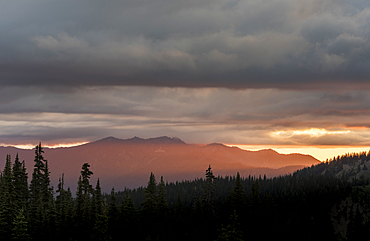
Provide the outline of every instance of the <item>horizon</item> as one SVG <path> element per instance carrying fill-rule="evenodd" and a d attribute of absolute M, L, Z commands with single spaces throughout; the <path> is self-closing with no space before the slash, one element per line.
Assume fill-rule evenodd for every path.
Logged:
<path fill-rule="evenodd" d="M 254 151 L 258 151 L 262 150 L 271 149 L 281 154 L 297 154 L 310 155 L 322 162 L 329 160 L 335 157 L 341 156 L 345 154 L 351 153 L 355 153 L 366 152 L 370 151 L 370 146 L 364 145 L 278 145 L 274 144 L 270 145 L 262 144 L 254 145 L 256 144 L 232 144 L 219 142 L 219 143 L 229 147 L 237 147 L 243 150 Z M 92 142 L 87 142 L 71 143 L 63 143 L 51 145 L 46 144 L 42 147 L 51 149 L 60 148 L 64 148 L 80 146 Z M 29 144 L 25 145 L 8 144 L 0 143 L 0 146 L 5 147 L 14 147 L 20 149 L 34 149 L 36 145 Z M 189 143 L 185 142 L 186 144 L 201 145 L 206 145 L 212 143 Z M 108 137 L 105 137 L 94 141 L 99 141 Z M 108 136 L 113 138 L 122 139 L 112 136 Z M 174 138 L 182 139 L 177 137 L 169 137 Z M 159 138 L 157 137 L 151 137 L 154 138 Z"/>

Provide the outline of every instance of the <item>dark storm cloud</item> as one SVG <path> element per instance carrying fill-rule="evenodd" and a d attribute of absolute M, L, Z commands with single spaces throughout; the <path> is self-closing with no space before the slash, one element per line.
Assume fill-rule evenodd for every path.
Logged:
<path fill-rule="evenodd" d="M 0 142 L 11 144 L 26 144 L 41 141 L 51 144 L 93 141 L 108 136 L 127 138 L 138 136 L 145 138 L 165 135 L 178 137 L 189 143 L 208 143 L 213 142 L 255 144 L 324 144 L 331 142 L 345 144 L 357 139 L 360 143 L 370 144 L 370 139 L 367 122 L 370 117 L 370 98 L 365 91 L 348 91 L 339 93 L 322 91 L 305 91 L 266 89 L 233 90 L 221 88 L 202 88 L 198 89 L 180 88 L 126 87 L 92 87 L 76 88 L 70 92 L 56 88 L 18 87 L 13 86 L 0 88 Z M 309 130 L 313 128 L 319 131 L 319 135 Z M 301 134 L 296 131 L 307 130 Z"/>
<path fill-rule="evenodd" d="M 0 1 L 0 144 L 34 144 L 41 140 L 50 144 L 92 141 L 108 136 L 127 138 L 138 136 L 145 138 L 165 135 L 178 137 L 189 143 L 207 143 L 214 142 L 256 144 L 370 144 L 369 120 L 370 116 L 369 78 L 370 74 L 370 3 L 364 0 L 347 1 L 327 0 L 192 0 L 188 1 L 160 0 L 90 0 L 70 1 L 52 0 L 14 1 Z"/>
<path fill-rule="evenodd" d="M 142 1 L 46 1 L 42 0 L 26 1 L 11 1 L 7 0 L 0 3 L 0 82 L 1 86 L 10 85 L 34 86 L 43 85 L 55 86 L 98 85 L 121 85 L 207 87 L 247 88 L 251 87 L 262 88 L 276 87 L 281 88 L 322 88 L 340 84 L 349 85 L 353 88 L 360 84 L 366 86 L 370 72 L 370 45 L 368 40 L 370 35 L 370 9 L 367 1 L 350 1 L 256 0 L 240 1 L 230 0 L 172 1 L 166 0 Z"/>

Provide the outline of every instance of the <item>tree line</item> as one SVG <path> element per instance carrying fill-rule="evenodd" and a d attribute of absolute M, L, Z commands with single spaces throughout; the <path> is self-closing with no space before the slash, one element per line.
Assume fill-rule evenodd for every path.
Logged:
<path fill-rule="evenodd" d="M 311 240 L 315 238 L 330 240 L 354 240 L 370 234 L 369 212 L 370 196 L 362 187 L 369 184 L 368 180 L 349 181 L 343 178 L 336 178 L 328 172 L 325 176 L 318 174 L 324 165 L 338 165 L 340 158 L 299 171 L 294 174 L 272 178 L 260 177 L 241 177 L 238 172 L 235 176 L 215 177 L 210 165 L 205 171 L 205 178 L 166 184 L 162 176 L 159 183 L 151 172 L 147 186 L 134 189 L 127 189 L 116 192 L 113 187 L 109 194 L 102 192 L 99 178 L 94 186 L 89 180 L 93 174 L 88 163 L 83 163 L 75 195 L 64 184 L 64 174 L 60 178 L 56 191 L 50 184 L 49 167 L 40 142 L 35 149 L 34 165 L 30 183 L 24 161 L 20 161 L 17 154 L 13 164 L 10 155 L 6 156 L 5 166 L 0 176 L 0 240 L 133 240 L 168 240 L 247 240 L 254 236 L 262 240 L 281 238 L 288 240 Z M 344 156 L 342 162 L 350 163 L 349 156 Z M 352 161 L 359 157 L 353 154 Z"/>

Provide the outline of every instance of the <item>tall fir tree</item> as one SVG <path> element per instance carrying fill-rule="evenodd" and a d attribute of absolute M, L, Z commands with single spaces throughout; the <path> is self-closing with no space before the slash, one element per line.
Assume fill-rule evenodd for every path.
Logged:
<path fill-rule="evenodd" d="M 13 175 L 11 165 L 11 159 L 10 155 L 7 155 L 6 160 L 5 166 L 1 176 L 0 195 L 0 240 L 11 240 L 11 231 L 13 228 L 13 221 L 16 215 L 16 208 L 14 204 L 14 198 L 15 200 L 14 192 Z"/>
<path fill-rule="evenodd" d="M 62 178 L 59 178 L 58 188 L 56 191 L 57 195 L 56 198 L 55 203 L 57 226 L 57 233 L 61 240 L 67 240 L 71 238 L 73 238 L 71 233 L 72 227 L 71 225 L 73 221 L 73 201 L 72 194 L 69 188 L 65 191 L 64 184 L 64 172 L 61 177 Z"/>
<path fill-rule="evenodd" d="M 25 210 L 28 210 L 28 200 L 29 196 L 28 183 L 28 175 L 26 171 L 25 162 L 25 161 L 19 162 L 19 158 L 17 153 L 13 167 L 13 175 L 15 203 L 17 210 L 23 209 L 25 213 L 24 215 L 27 216 Z"/>
<path fill-rule="evenodd" d="M 89 196 L 92 192 L 93 191 L 92 184 L 91 186 L 89 180 L 93 173 L 89 168 L 91 166 L 87 163 L 84 163 L 82 167 L 81 175 L 82 179 L 82 190 L 84 195 Z"/>
<path fill-rule="evenodd" d="M 216 185 L 215 181 L 216 179 L 211 169 L 211 168 L 210 164 L 209 167 L 206 171 L 206 180 L 204 193 L 203 198 L 203 208 L 207 215 L 215 215 L 215 205 L 216 197 L 215 195 Z"/>
<path fill-rule="evenodd" d="M 244 209 L 246 202 L 246 200 L 244 192 L 244 188 L 242 184 L 239 172 L 237 172 L 237 176 L 236 177 L 234 186 L 230 193 L 230 194 L 227 199 L 227 201 L 229 205 L 227 205 L 238 212 L 236 213 L 240 213 Z"/>
<path fill-rule="evenodd" d="M 102 213 L 97 215 L 96 217 L 96 221 L 95 221 L 92 233 L 92 238 L 93 240 L 106 241 L 111 240 L 111 237 L 109 236 L 108 229 L 108 219 L 105 200 L 104 199 L 102 206 Z"/>
<path fill-rule="evenodd" d="M 96 186 L 92 194 L 92 207 L 91 211 L 92 213 L 91 217 L 95 223 L 95 221 L 98 215 L 102 215 L 103 213 L 103 206 L 102 197 L 102 193 L 100 185 L 100 181 L 99 178 L 98 178 Z"/>
<path fill-rule="evenodd" d="M 114 240 L 118 239 L 120 235 L 119 224 L 119 214 L 118 209 L 116 203 L 116 199 L 114 189 L 113 187 L 110 194 L 110 201 L 108 207 L 108 226 L 109 234 L 112 238 Z"/>
<path fill-rule="evenodd" d="M 80 237 L 77 239 L 85 239 L 92 236 L 91 235 L 94 225 L 94 221 L 92 218 L 92 203 L 91 199 L 92 199 L 93 190 L 92 185 L 91 186 L 89 180 L 93 172 L 89 170 L 90 165 L 88 163 L 84 163 L 82 167 L 81 175 L 80 175 L 77 188 L 76 199 L 76 204 L 75 221 L 76 223 L 75 232 Z"/>
<path fill-rule="evenodd" d="M 167 234 L 166 230 L 168 227 L 167 223 L 168 221 L 169 209 L 168 204 L 166 199 L 166 195 L 165 184 L 163 178 L 163 176 L 161 176 L 161 179 L 158 188 L 158 199 L 157 203 L 158 209 L 158 213 L 161 215 L 158 215 L 158 223 L 160 236 L 161 239 L 165 239 L 165 237 L 162 237 Z"/>
<path fill-rule="evenodd" d="M 26 217 L 24 213 L 24 209 L 22 208 L 21 208 L 15 218 L 13 222 L 13 227 L 11 236 L 11 240 L 16 241 L 26 241 L 30 240 L 30 238 L 28 232 L 28 223 Z"/>
<path fill-rule="evenodd" d="M 151 173 L 149 181 L 147 186 L 144 192 L 145 199 L 141 205 L 143 206 L 143 210 L 144 212 L 153 213 L 157 212 L 158 204 L 158 194 L 157 183 L 155 179 L 155 177 L 153 173 Z"/>
<path fill-rule="evenodd" d="M 158 189 L 158 208 L 160 213 L 165 216 L 167 214 L 168 210 L 168 204 L 166 199 L 166 195 L 165 184 L 163 178 L 163 176 L 161 176 L 161 178 Z"/>
<path fill-rule="evenodd" d="M 231 215 L 230 220 L 230 224 L 228 224 L 226 228 L 222 227 L 219 231 L 221 232 L 215 241 L 243 241 L 243 235 L 239 227 L 240 225 L 238 221 L 238 217 L 235 210 L 234 211 L 233 215 Z"/>
<path fill-rule="evenodd" d="M 136 234 L 139 226 L 139 221 L 138 212 L 134 204 L 132 195 L 130 194 L 130 190 L 126 190 L 126 193 L 124 198 L 122 199 L 121 204 L 119 207 L 119 222 L 120 226 L 124 229 L 124 232 L 128 234 L 129 237 L 131 233 L 131 236 Z"/>
<path fill-rule="evenodd" d="M 144 189 L 144 194 L 145 200 L 140 204 L 144 207 L 143 208 L 141 212 L 142 216 L 142 220 L 144 220 L 146 224 L 144 224 L 147 228 L 148 229 L 144 230 L 144 235 L 146 235 L 146 238 L 149 239 L 157 238 L 158 232 L 158 225 L 157 221 L 158 213 L 158 192 L 157 183 L 155 179 L 155 175 L 151 172 L 149 181 L 147 186 L 145 190 Z"/>
<path fill-rule="evenodd" d="M 31 237 L 34 239 L 44 240 L 51 239 L 54 233 L 55 221 L 55 209 L 53 193 L 53 189 L 50 185 L 50 174 L 47 160 L 44 159 L 43 154 L 44 152 L 40 142 L 35 149 L 35 157 L 34 162 L 35 162 L 30 185 L 29 200 L 29 209 L 30 227 Z"/>

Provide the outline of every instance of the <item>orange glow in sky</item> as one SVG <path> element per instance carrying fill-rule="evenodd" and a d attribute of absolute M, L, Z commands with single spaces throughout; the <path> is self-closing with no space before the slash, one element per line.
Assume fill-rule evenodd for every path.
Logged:
<path fill-rule="evenodd" d="M 325 129 L 312 128 L 310 129 L 299 130 L 289 131 L 279 131 L 273 132 L 273 135 L 282 136 L 304 135 L 307 135 L 315 137 L 326 135 L 341 134 L 345 134 L 350 133 L 350 130 L 340 131 L 329 131 Z"/>
<path fill-rule="evenodd" d="M 70 147 L 82 145 L 87 143 L 89 142 L 79 142 L 77 143 L 68 143 L 62 144 L 48 145 L 42 146 L 44 147 L 49 148 L 53 148 Z M 13 146 L 17 148 L 24 149 L 31 149 L 35 148 L 35 145 L 33 144 L 25 144 L 21 145 L 11 145 L 9 146 Z M 4 144 L 0 144 L 0 146 L 8 146 L 10 145 Z"/>
<path fill-rule="evenodd" d="M 264 149 L 272 149 L 276 151 L 281 154 L 286 154 L 297 153 L 311 155 L 317 159 L 321 161 L 325 161 L 326 159 L 330 159 L 339 155 L 339 156 L 347 153 L 360 152 L 366 151 L 366 152 L 370 151 L 370 146 L 365 146 L 331 145 L 263 145 L 241 144 L 224 144 L 230 146 L 235 146 L 243 150 L 256 151 Z M 78 143 L 70 143 L 50 145 L 46 145 L 43 147 L 52 148 L 70 147 L 82 145 L 89 142 L 80 142 Z M 28 144 L 30 145 L 24 144 L 26 145 L 11 145 L 17 148 L 24 149 L 34 149 L 35 145 Z M 0 146 L 8 146 L 10 145 L 0 144 Z"/>
<path fill-rule="evenodd" d="M 298 153 L 311 155 L 321 161 L 335 157 L 339 155 L 344 155 L 342 154 L 357 152 L 355 153 L 366 151 L 367 153 L 370 149 L 370 146 L 351 146 L 329 145 L 318 145 L 306 146 L 284 145 L 245 145 L 231 144 L 227 144 L 227 146 L 235 146 L 245 150 L 256 151 L 264 149 L 272 149 L 282 154 Z"/>

